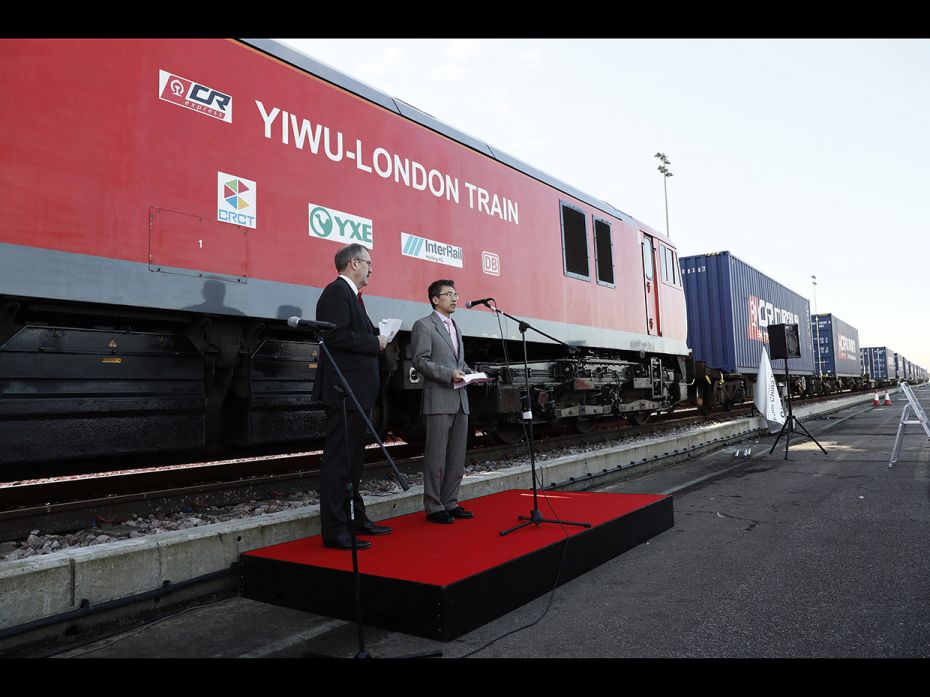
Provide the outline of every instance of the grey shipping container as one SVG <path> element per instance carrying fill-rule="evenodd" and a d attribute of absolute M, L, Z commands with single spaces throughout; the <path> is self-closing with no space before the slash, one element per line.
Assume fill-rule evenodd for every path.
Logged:
<path fill-rule="evenodd" d="M 830 313 L 812 314 L 812 330 L 814 345 L 815 365 L 819 373 L 835 377 L 859 377 L 862 373 L 862 359 L 859 349 L 859 331 Z"/>
<path fill-rule="evenodd" d="M 770 354 L 767 327 L 773 324 L 798 324 L 801 358 L 787 360 L 788 370 L 793 375 L 813 375 L 814 359 L 811 332 L 810 304 L 807 299 L 773 280 L 727 251 L 718 253 L 685 257 L 680 258 L 688 319 L 688 344 L 696 361 L 704 361 L 709 367 L 732 373 L 757 374 L 763 346 Z M 780 359 L 773 362 L 773 371 L 782 374 L 784 362 Z"/>

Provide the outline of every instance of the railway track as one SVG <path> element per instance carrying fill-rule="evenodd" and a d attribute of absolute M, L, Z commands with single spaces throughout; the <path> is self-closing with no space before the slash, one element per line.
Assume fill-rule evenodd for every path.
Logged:
<path fill-rule="evenodd" d="M 162 515 L 177 511 L 195 511 L 250 501 L 295 497 L 315 490 L 318 483 L 320 452 L 177 466 L 13 483 L 0 486 L 0 540 L 18 539 L 37 529 L 45 533 L 58 533 L 125 520 L 134 515 Z M 693 411 L 674 414 L 643 426 L 606 425 L 586 433 L 536 438 L 537 457 L 571 448 L 585 447 L 684 427 L 707 420 Z M 491 467 L 498 463 L 528 458 L 526 444 L 497 445 L 480 436 L 466 454 L 466 467 Z M 363 477 L 368 486 L 377 481 L 386 489 L 396 488 L 390 467 L 377 447 L 368 447 Z M 399 443 L 387 446 L 398 468 L 411 479 L 418 480 L 422 458 L 416 445 Z M 734 411 L 727 418 L 741 418 L 745 413 Z"/>
<path fill-rule="evenodd" d="M 99 473 L 24 481 L 0 483 L 0 541 L 24 538 L 37 529 L 45 533 L 61 533 L 95 526 L 108 526 L 133 516 L 164 515 L 179 511 L 193 512 L 251 501 L 301 499 L 305 504 L 314 500 L 319 474 L 320 450 L 300 453 Z M 743 418 L 753 412 L 753 406 L 744 403 L 730 411 L 709 417 L 699 415 L 696 409 L 686 409 L 654 417 L 649 423 L 640 426 L 622 425 L 623 420 L 604 422 L 588 433 L 536 437 L 537 458 L 568 449 L 584 448 L 686 427 L 709 419 L 724 420 Z M 528 459 L 526 444 L 500 445 L 483 436 L 477 436 L 466 454 L 466 467 L 494 467 L 496 463 Z M 380 490 L 397 489 L 390 467 L 376 446 L 368 446 L 363 476 L 364 486 L 380 482 Z M 422 458 L 419 445 L 399 441 L 388 444 L 389 452 L 400 470 L 417 484 Z M 836 398 L 832 395 L 818 399 Z"/>

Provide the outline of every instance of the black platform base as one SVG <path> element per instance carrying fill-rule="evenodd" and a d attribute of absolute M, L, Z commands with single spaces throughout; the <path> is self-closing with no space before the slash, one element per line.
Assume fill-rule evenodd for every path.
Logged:
<path fill-rule="evenodd" d="M 422 512 L 384 521 L 394 529 L 393 535 L 372 538 L 373 548 L 358 552 L 365 624 L 444 641 L 451 640 L 553 589 L 561 564 L 560 585 L 674 526 L 672 498 L 651 495 L 597 494 L 582 492 L 547 492 L 548 503 L 540 499 L 540 511 L 549 519 L 555 511 L 560 519 L 591 522 L 593 527 L 589 529 L 548 524 L 531 526 L 502 538 L 498 531 L 515 524 L 517 514 L 527 514 L 533 502 L 527 491 L 507 491 L 465 502 L 477 518 L 443 526 L 427 523 Z M 355 620 L 350 553 L 324 548 L 319 536 L 241 554 L 242 597 L 349 620 Z"/>

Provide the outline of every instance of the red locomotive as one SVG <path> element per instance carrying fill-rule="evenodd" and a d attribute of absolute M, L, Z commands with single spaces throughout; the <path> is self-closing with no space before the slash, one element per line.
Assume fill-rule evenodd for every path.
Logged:
<path fill-rule="evenodd" d="M 0 463 L 8 464 L 122 453 L 208 449 L 296 441 L 312 436 L 318 420 L 310 395 L 316 360 L 316 343 L 284 322 L 292 314 L 311 318 L 321 288 L 334 277 L 333 256 L 342 244 L 358 241 L 371 249 L 375 270 L 364 300 L 372 318 L 400 317 L 403 329 L 388 351 L 380 418 L 382 428 L 410 434 L 418 422 L 419 384 L 406 351 L 412 322 L 429 312 L 424 290 L 434 278 L 451 277 L 464 297 L 492 296 L 505 311 L 587 351 L 570 358 L 563 348 L 529 332 L 535 418 L 584 428 L 597 416 L 623 413 L 639 421 L 686 398 L 686 315 L 677 252 L 666 236 L 608 205 L 321 63 L 272 41 L 146 40 L 0 40 L 3 223 L 0 227 Z M 505 340 L 519 357 L 517 327 L 484 310 L 459 310 L 455 316 L 465 334 L 469 363 L 485 365 L 502 378 L 497 385 L 474 388 L 476 425 L 502 433 L 519 421 L 522 366 L 511 371 L 501 365 Z"/>

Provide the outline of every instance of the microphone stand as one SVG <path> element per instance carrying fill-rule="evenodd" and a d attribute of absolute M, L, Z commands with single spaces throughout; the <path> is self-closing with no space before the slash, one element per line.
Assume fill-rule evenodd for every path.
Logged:
<path fill-rule="evenodd" d="M 323 334 L 330 329 L 315 328 L 318 338 L 318 345 L 340 382 L 342 395 L 341 399 L 345 442 L 347 483 L 343 500 L 344 506 L 347 510 L 348 526 L 351 542 L 353 586 L 358 642 L 358 650 L 354 658 L 372 658 L 365 646 L 363 617 L 361 597 L 361 579 L 357 554 L 358 550 L 355 529 L 355 519 L 354 500 L 357 492 L 351 470 L 346 405 L 346 397 L 349 397 L 370 431 L 390 465 L 397 480 L 404 492 L 410 488 L 409 481 L 400 471 L 357 398 L 335 361 L 325 342 Z M 442 657 L 442 651 L 434 651 L 407 657 Z"/>
<path fill-rule="evenodd" d="M 528 516 L 519 515 L 518 519 L 524 522 L 506 530 L 500 531 L 500 536 L 504 536 L 530 525 L 539 525 L 543 523 L 578 526 L 588 528 L 592 527 L 591 523 L 585 522 L 575 522 L 547 519 L 543 517 L 539 510 L 538 503 L 538 490 L 536 480 L 535 451 L 533 420 L 526 337 L 526 330 L 530 329 L 566 347 L 572 354 L 576 353 L 577 349 L 556 338 L 545 333 L 526 322 L 515 317 L 489 304 L 490 298 L 477 304 L 483 304 L 493 312 L 511 319 L 518 323 L 518 327 L 521 334 L 523 350 L 524 373 L 526 384 L 526 409 L 523 414 L 523 419 L 528 422 L 528 443 L 530 456 L 533 496 L 533 507 Z"/>

